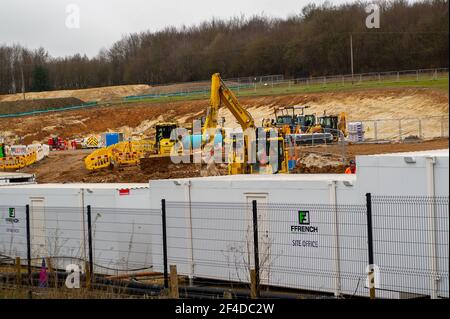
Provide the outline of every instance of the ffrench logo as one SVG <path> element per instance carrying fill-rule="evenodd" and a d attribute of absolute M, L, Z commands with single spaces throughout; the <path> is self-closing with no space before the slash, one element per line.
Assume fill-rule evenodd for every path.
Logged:
<path fill-rule="evenodd" d="M 310 223 L 309 211 L 304 211 L 300 210 L 299 212 L 298 210 L 299 224 L 305 225 L 309 225 Z"/>

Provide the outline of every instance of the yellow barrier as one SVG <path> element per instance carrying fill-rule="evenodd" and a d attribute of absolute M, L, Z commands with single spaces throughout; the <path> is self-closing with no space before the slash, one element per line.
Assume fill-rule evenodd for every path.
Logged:
<path fill-rule="evenodd" d="M 33 164 L 35 163 L 37 158 L 37 155 L 36 150 L 25 155 L 15 156 L 9 156 L 1 158 L 0 159 L 0 169 L 5 170 L 11 170 L 20 169 Z"/>
<path fill-rule="evenodd" d="M 92 170 L 104 168 L 108 167 L 111 164 L 109 148 L 104 148 L 95 151 L 89 155 L 85 158 L 85 165 L 87 169 Z"/>
<path fill-rule="evenodd" d="M 147 140 L 137 141 L 121 142 L 95 151 L 85 158 L 85 165 L 87 169 L 94 170 L 109 167 L 114 161 L 114 164 L 125 165 L 134 165 L 139 164 L 140 158 L 144 156 L 145 153 L 153 151 L 154 142 Z"/>

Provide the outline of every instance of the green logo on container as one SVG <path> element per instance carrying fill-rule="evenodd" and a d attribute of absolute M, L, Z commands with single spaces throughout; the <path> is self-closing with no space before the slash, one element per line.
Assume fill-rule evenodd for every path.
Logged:
<path fill-rule="evenodd" d="M 298 213 L 299 220 L 299 224 L 305 225 L 309 225 L 310 224 L 309 211 L 304 211 L 300 210 Z"/>
<path fill-rule="evenodd" d="M 9 218 L 15 218 L 15 208 L 9 208 Z"/>

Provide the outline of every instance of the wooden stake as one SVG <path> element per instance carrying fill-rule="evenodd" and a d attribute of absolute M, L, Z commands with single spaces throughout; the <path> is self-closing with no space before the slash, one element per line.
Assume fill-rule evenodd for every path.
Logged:
<path fill-rule="evenodd" d="M 51 259 L 49 256 L 47 259 L 46 257 L 46 262 L 48 269 L 49 274 L 49 278 L 53 278 L 53 282 L 54 288 L 58 288 L 58 279 L 57 274 L 54 270 L 52 264 Z M 50 281 L 49 279 L 49 287 L 50 285 L 51 279 Z"/>
<path fill-rule="evenodd" d="M 179 299 L 179 296 L 178 281 L 177 269 L 176 265 L 170 265 L 170 297 L 174 299 Z"/>
<path fill-rule="evenodd" d="M 16 283 L 17 285 L 21 285 L 22 283 L 21 266 L 21 264 L 20 257 L 16 257 L 15 261 L 16 275 Z"/>
<path fill-rule="evenodd" d="M 85 265 L 86 279 L 86 288 L 89 289 L 91 288 L 91 277 L 89 265 L 89 262 L 85 261 Z"/>
<path fill-rule="evenodd" d="M 251 269 L 250 271 L 251 287 L 251 297 L 252 299 L 256 299 L 257 297 L 256 277 L 256 273 L 255 269 Z"/>

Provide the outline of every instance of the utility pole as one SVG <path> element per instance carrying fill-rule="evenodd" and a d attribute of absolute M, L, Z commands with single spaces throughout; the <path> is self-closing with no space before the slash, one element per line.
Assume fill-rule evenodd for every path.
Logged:
<path fill-rule="evenodd" d="M 350 32 L 350 48 L 351 64 L 351 69 L 352 83 L 353 85 L 354 79 L 354 70 L 353 53 L 353 46 L 352 35 Z"/>
<path fill-rule="evenodd" d="M 22 88 L 23 100 L 27 99 L 25 97 L 25 87 L 24 78 L 23 67 L 23 63 L 22 61 L 21 70 L 21 74 L 22 84 Z"/>

